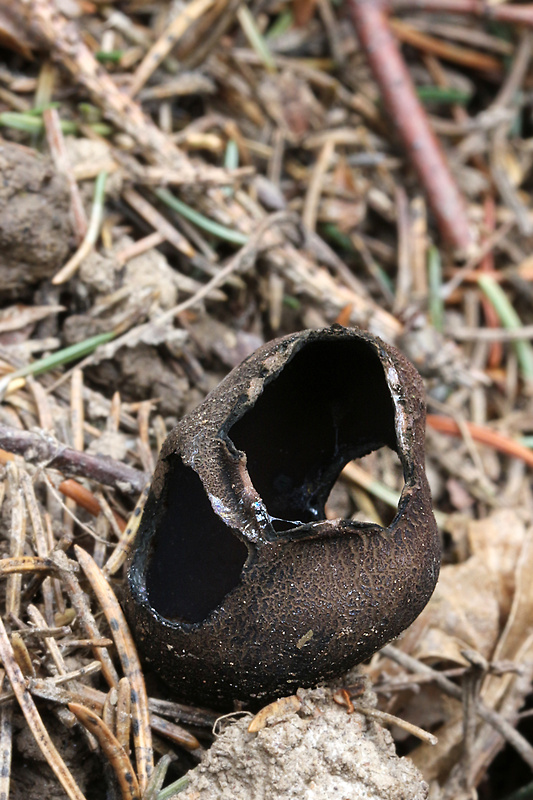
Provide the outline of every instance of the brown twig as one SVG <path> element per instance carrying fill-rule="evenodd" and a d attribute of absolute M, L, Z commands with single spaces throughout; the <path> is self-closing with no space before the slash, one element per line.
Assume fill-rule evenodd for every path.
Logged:
<path fill-rule="evenodd" d="M 146 484 L 139 498 L 122 535 L 115 548 L 111 554 L 103 569 L 104 574 L 108 577 L 116 573 L 120 568 L 128 556 L 130 552 L 136 537 L 142 513 L 148 497 L 150 485 Z"/>
<path fill-rule="evenodd" d="M 49 51 L 53 59 L 61 64 L 79 84 L 85 88 L 94 103 L 102 108 L 104 115 L 119 129 L 130 135 L 137 145 L 152 163 L 170 165 L 179 170 L 184 182 L 197 183 L 200 173 L 205 178 L 212 175 L 215 180 L 225 173 L 217 168 L 206 165 L 196 168 L 188 158 L 143 112 L 140 105 L 119 89 L 110 76 L 97 61 L 83 40 L 79 27 L 60 13 L 53 0 L 25 0 L 20 6 L 27 30 L 34 40 Z"/>
<path fill-rule="evenodd" d="M 133 640 L 123 613 L 115 596 L 103 573 L 88 553 L 81 548 L 75 545 L 76 556 L 98 600 L 112 632 L 124 673 L 129 679 L 132 691 L 132 717 L 134 725 L 134 738 L 139 784 L 143 792 L 153 768 L 153 756 L 147 694 L 141 666 Z"/>
<path fill-rule="evenodd" d="M 8 478 L 8 495 L 11 503 L 10 546 L 10 557 L 14 559 L 23 557 L 26 531 L 26 511 L 19 481 L 18 470 L 14 463 L 10 462 L 6 466 Z M 18 617 L 20 613 L 22 579 L 20 573 L 11 573 L 7 580 L 5 601 L 6 615 L 13 614 Z"/>
<path fill-rule="evenodd" d="M 506 720 L 496 711 L 484 705 L 479 701 L 476 705 L 476 712 L 482 719 L 496 729 L 505 740 L 514 747 L 528 765 L 533 769 L 533 748 L 525 738 Z M 442 691 L 461 702 L 463 698 L 462 689 L 447 678 L 441 675 L 438 671 L 403 652 L 392 645 L 387 645 L 381 650 L 382 654 L 409 670 L 416 673 L 431 674 L 436 684 Z"/>
<path fill-rule="evenodd" d="M 94 516 L 97 516 L 103 512 L 102 504 L 95 495 L 85 487 L 72 479 L 68 479 L 60 484 L 58 488 L 60 492 L 70 499 L 74 500 L 76 504 L 86 510 Z M 126 523 L 118 513 L 111 510 L 114 519 L 118 526 L 118 530 L 122 531 L 126 528 Z"/>
<path fill-rule="evenodd" d="M 139 785 L 128 755 L 104 722 L 94 711 L 78 703 L 69 703 L 68 708 L 97 740 L 113 769 L 118 782 L 123 800 L 141 800 Z"/>
<path fill-rule="evenodd" d="M 137 69 L 130 88 L 130 96 L 133 97 L 142 88 L 153 73 L 194 21 L 207 12 L 213 4 L 215 0 L 192 0 L 171 22 L 151 48 Z"/>
<path fill-rule="evenodd" d="M 12 428 L 0 424 L 0 448 L 22 456 L 27 463 L 39 463 L 59 470 L 68 476 L 81 476 L 92 479 L 102 484 L 114 487 L 128 493 L 139 493 L 147 482 L 147 477 L 140 471 L 108 458 L 95 456 L 72 449 L 63 445 L 44 433 L 38 434 Z"/>
<path fill-rule="evenodd" d="M 43 120 L 45 127 L 50 151 L 56 167 L 58 171 L 64 174 L 68 184 L 71 201 L 71 210 L 77 242 L 78 246 L 83 240 L 87 231 L 88 223 L 80 192 L 71 166 L 60 123 L 59 112 L 54 108 L 48 108 L 43 111 Z"/>
<path fill-rule="evenodd" d="M 85 800 L 84 796 L 52 741 L 39 713 L 32 697 L 26 686 L 26 681 L 14 657 L 13 651 L 5 628 L 2 620 L 0 618 L 0 657 L 18 702 L 30 729 L 43 755 L 68 796 L 72 800 Z"/>
<path fill-rule="evenodd" d="M 399 40 L 414 47 L 418 48 L 425 52 L 439 57 L 451 62 L 476 70 L 498 73 L 502 71 L 502 63 L 500 59 L 477 51 L 450 43 L 434 37 L 416 29 L 404 22 L 396 19 L 390 21 L 390 27 Z"/>
<path fill-rule="evenodd" d="M 472 15 L 479 16 L 501 22 L 518 23 L 533 26 L 533 4 L 527 4 L 505 4 L 498 5 L 489 3 L 484 0 L 390 0 L 394 11 L 407 10 Z"/>
<path fill-rule="evenodd" d="M 7 702 L 0 709 L 0 800 L 9 800 L 10 790 L 11 764 L 12 755 L 13 733 L 12 718 L 13 720 L 13 702 Z M 7 677 L 4 677 L 2 685 L 2 692 L 7 691 L 9 684 Z"/>
<path fill-rule="evenodd" d="M 473 440 L 481 444 L 487 445 L 502 453 L 522 460 L 531 467 L 533 467 L 533 451 L 511 438 L 484 426 L 464 421 L 464 427 Z M 438 432 L 459 436 L 463 435 L 460 425 L 452 418 L 439 415 L 427 414 L 427 425 Z"/>
<path fill-rule="evenodd" d="M 191 258 L 195 257 L 195 251 L 186 238 L 151 204 L 137 192 L 134 189 L 128 188 L 123 191 L 122 196 L 131 207 L 162 236 L 180 252 Z"/>
<path fill-rule="evenodd" d="M 59 568 L 52 558 L 48 557 L 32 556 L 22 556 L 15 558 L 12 557 L 0 560 L 0 577 L 7 575 L 19 573 L 37 573 L 41 572 L 50 573 L 58 572 Z M 70 562 L 73 568 L 78 569 L 78 567 L 74 562 Z"/>
<path fill-rule="evenodd" d="M 79 621 L 87 636 L 94 640 L 100 640 L 102 636 L 95 619 L 91 611 L 87 594 L 82 590 L 78 580 L 69 567 L 66 555 L 62 552 L 57 552 L 54 558 L 59 562 L 61 573 L 61 578 L 72 605 L 76 612 Z M 93 654 L 102 666 L 102 674 L 110 687 L 117 686 L 119 681 L 118 675 L 107 648 L 92 646 Z"/>
<path fill-rule="evenodd" d="M 383 97 L 384 102 L 423 185 L 443 237 L 456 248 L 465 252 L 472 243 L 472 236 L 467 220 L 464 200 L 452 176 L 439 143 L 431 128 L 426 114 L 416 95 L 413 83 L 388 22 L 387 13 L 389 3 L 385 0 L 348 0 L 348 6 L 356 32 Z"/>

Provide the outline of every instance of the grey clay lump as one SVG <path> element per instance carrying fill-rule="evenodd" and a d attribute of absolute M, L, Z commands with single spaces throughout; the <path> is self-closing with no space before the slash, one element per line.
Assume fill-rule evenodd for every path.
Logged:
<path fill-rule="evenodd" d="M 416 618 L 432 594 L 439 573 L 440 547 L 424 466 L 425 409 L 422 382 L 413 366 L 394 348 L 363 331 L 335 326 L 324 330 L 307 330 L 267 343 L 232 371 L 198 408 L 184 418 L 169 434 L 159 457 L 128 575 L 125 606 L 141 652 L 181 699 L 223 707 L 237 700 L 255 703 L 295 692 L 295 688 L 338 676 L 395 637 Z M 344 464 L 385 445 L 399 453 L 405 482 L 396 516 L 388 528 L 346 520 L 325 520 L 324 503 Z"/>

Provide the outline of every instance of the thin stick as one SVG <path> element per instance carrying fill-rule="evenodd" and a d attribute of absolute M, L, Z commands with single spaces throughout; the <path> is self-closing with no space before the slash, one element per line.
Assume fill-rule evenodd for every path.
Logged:
<path fill-rule="evenodd" d="M 97 740 L 113 769 L 120 787 L 123 800 L 141 800 L 141 794 L 138 781 L 128 756 L 123 748 L 101 718 L 92 710 L 77 703 L 69 703 L 68 708 Z"/>
<path fill-rule="evenodd" d="M 474 15 L 502 22 L 521 23 L 533 27 L 533 4 L 520 5 L 516 4 L 504 4 L 498 5 L 489 3 L 484 0 L 391 0 L 391 4 L 394 10 L 421 10 L 429 12 L 440 12 L 456 14 Z"/>
<path fill-rule="evenodd" d="M 380 709 L 360 705 L 356 702 L 353 707 L 355 711 L 388 724 L 398 726 L 410 734 L 431 745 L 436 745 L 438 741 L 437 737 L 416 725 L 389 713 L 378 710 Z"/>
<path fill-rule="evenodd" d="M 159 211 L 137 192 L 133 189 L 125 189 L 122 194 L 127 203 L 135 210 L 162 236 L 180 252 L 191 258 L 195 256 L 196 252 L 188 241 Z"/>
<path fill-rule="evenodd" d="M 137 94 L 177 42 L 194 22 L 214 4 L 215 0 L 192 0 L 172 21 L 148 52 L 134 74 L 129 93 L 132 98 Z"/>
<path fill-rule="evenodd" d="M 443 236 L 455 247 L 463 251 L 468 249 L 472 242 L 472 236 L 467 220 L 465 203 L 449 169 L 440 146 L 431 128 L 426 114 L 416 95 L 413 83 L 395 39 L 390 30 L 386 15 L 388 3 L 384 0 L 348 0 L 348 6 L 356 32 L 383 97 L 386 106 L 423 185 Z"/>
<path fill-rule="evenodd" d="M 134 738 L 139 784 L 143 792 L 153 769 L 153 757 L 148 701 L 142 670 L 133 639 L 121 608 L 106 578 L 92 558 L 85 550 L 75 545 L 76 556 L 98 600 L 110 627 L 124 672 L 129 679 L 132 691 L 132 717 L 134 725 Z"/>
<path fill-rule="evenodd" d="M 13 428 L 0 424 L 0 448 L 21 455 L 29 463 L 45 463 L 47 467 L 58 469 L 66 475 L 85 477 L 128 493 L 140 493 L 147 482 L 147 476 L 140 471 L 109 458 L 95 456 L 77 451 L 63 445 L 45 433 L 37 434 Z"/>
<path fill-rule="evenodd" d="M 21 471 L 20 480 L 33 531 L 33 543 L 36 554 L 44 558 L 48 555 L 49 549 L 41 515 L 35 495 L 32 480 L 26 471 Z M 49 624 L 53 624 L 54 609 L 53 602 L 53 586 L 50 580 L 46 579 L 43 583 L 42 592 L 46 619 Z"/>
<path fill-rule="evenodd" d="M 447 335 L 458 341 L 509 342 L 514 342 L 520 340 L 529 340 L 533 339 L 533 325 L 525 325 L 518 328 L 511 328 L 507 329 L 501 328 L 479 328 L 459 327 L 447 330 Z"/>
<path fill-rule="evenodd" d="M 487 445 L 504 454 L 523 460 L 528 466 L 533 467 L 533 451 L 513 439 L 491 429 L 477 424 L 465 421 L 464 425 L 474 441 Z M 462 436 L 461 427 L 454 419 L 440 415 L 428 414 L 427 419 L 428 426 L 439 432 L 457 436 Z"/>
<path fill-rule="evenodd" d="M 67 568 L 67 556 L 60 551 L 55 554 L 55 558 L 59 563 L 61 571 L 61 578 L 68 595 L 78 617 L 79 621 L 88 637 L 94 640 L 100 640 L 102 636 L 95 619 L 91 611 L 87 594 L 82 590 L 78 580 L 71 570 Z M 94 657 L 101 663 L 103 676 L 110 687 L 117 687 L 119 680 L 118 675 L 112 660 L 106 648 L 92 646 Z"/>
<path fill-rule="evenodd" d="M 71 279 L 75 274 L 83 261 L 89 254 L 92 250 L 98 238 L 103 217 L 105 194 L 105 189 L 107 178 L 107 173 L 103 171 L 99 173 L 95 182 L 94 195 L 90 221 L 84 240 L 76 252 L 62 268 L 52 279 L 53 285 L 59 285 Z"/>
<path fill-rule="evenodd" d="M 104 513 L 113 527 L 119 533 L 124 530 L 126 524 L 122 517 L 115 511 L 103 505 L 107 505 L 104 498 L 99 499 L 90 491 L 73 479 L 69 479 L 62 482 L 58 487 L 59 491 L 67 497 L 74 500 L 76 504 L 88 511 L 94 516 Z M 105 513 L 109 510 L 109 514 Z"/>
<path fill-rule="evenodd" d="M 26 515 L 22 492 L 18 476 L 18 468 L 11 462 L 6 465 L 8 472 L 8 486 L 11 504 L 10 549 L 10 557 L 15 560 L 23 557 L 26 528 Z M 20 617 L 21 591 L 22 579 L 20 573 L 11 573 L 7 581 L 5 602 L 7 615 L 12 614 Z"/>
<path fill-rule="evenodd" d="M 11 574 L 18 573 L 37 573 L 41 572 L 52 573 L 59 573 L 59 566 L 50 557 L 28 556 L 21 556 L 16 558 L 8 558 L 0 560 L 0 577 Z"/>
<path fill-rule="evenodd" d="M 507 742 L 513 746 L 527 764 L 533 770 L 533 748 L 525 738 L 506 720 L 494 710 L 486 707 L 479 700 L 476 706 L 477 713 L 484 721 L 489 723 Z M 461 688 L 435 670 L 391 645 L 387 645 L 381 650 L 382 654 L 414 673 L 431 674 L 436 684 L 447 694 L 462 702 L 463 693 Z"/>
<path fill-rule="evenodd" d="M 108 577 L 116 573 L 129 555 L 137 534 L 143 510 L 147 500 L 151 484 L 147 484 L 144 488 L 129 519 L 126 527 L 117 545 L 111 554 L 103 569 L 104 574 Z"/>
<path fill-rule="evenodd" d="M 114 255 L 120 265 L 122 265 L 142 254 L 160 245 L 166 240 L 164 236 L 156 230 L 154 232 L 127 246 Z"/>
<path fill-rule="evenodd" d="M 12 753 L 12 745 L 13 731 L 12 727 L 13 709 L 13 702 L 8 702 L 1 707 L 0 712 L 0 800 L 9 800 L 10 790 L 11 763 Z M 2 685 L 2 691 L 6 691 L 9 683 L 5 676 Z"/>
<path fill-rule="evenodd" d="M 334 141 L 329 137 L 324 144 L 315 163 L 305 199 L 302 215 L 302 219 L 305 226 L 311 231 L 315 231 L 318 209 L 324 178 L 330 165 L 334 151 Z"/>
<path fill-rule="evenodd" d="M 399 20 L 390 20 L 390 27 L 400 40 L 407 44 L 417 47 L 425 52 L 470 68 L 491 72 L 501 72 L 503 63 L 497 58 L 463 47 L 451 44 L 424 33 Z"/>
<path fill-rule="evenodd" d="M 86 800 L 84 796 L 51 739 L 30 693 L 26 687 L 25 679 L 14 657 L 13 651 L 5 628 L 2 620 L 0 618 L 0 657 L 18 702 L 37 744 L 70 800 Z"/>
<path fill-rule="evenodd" d="M 87 232 L 88 224 L 80 192 L 73 172 L 60 123 L 58 111 L 54 108 L 48 108 L 43 111 L 43 119 L 50 151 L 56 167 L 67 179 L 71 201 L 71 210 L 78 242 L 82 242 Z"/>

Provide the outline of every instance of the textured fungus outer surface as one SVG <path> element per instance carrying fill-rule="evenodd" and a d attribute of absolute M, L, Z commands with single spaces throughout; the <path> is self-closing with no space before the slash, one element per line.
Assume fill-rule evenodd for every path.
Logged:
<path fill-rule="evenodd" d="M 204 757 L 202 764 L 189 773 L 189 785 L 179 796 L 181 800 L 346 800 L 428 800 L 428 786 L 410 759 L 398 758 L 389 732 L 358 713 L 348 715 L 345 708 L 335 704 L 326 690 L 299 691 L 302 704 L 300 709 L 275 718 L 257 733 L 248 733 L 249 717 L 231 725 L 214 743 Z"/>
<path fill-rule="evenodd" d="M 233 370 L 197 409 L 184 418 L 169 435 L 160 454 L 129 572 L 126 608 L 141 651 L 182 699 L 224 707 L 236 700 L 262 702 L 339 675 L 372 654 L 408 626 L 426 605 L 439 575 L 440 548 L 424 466 L 424 404 L 422 383 L 415 369 L 396 349 L 359 330 L 335 326 L 324 330 L 308 330 L 269 342 Z M 347 520 L 325 520 L 324 504 L 344 464 L 385 445 L 396 451 L 402 463 L 405 483 L 395 518 L 388 528 Z"/>

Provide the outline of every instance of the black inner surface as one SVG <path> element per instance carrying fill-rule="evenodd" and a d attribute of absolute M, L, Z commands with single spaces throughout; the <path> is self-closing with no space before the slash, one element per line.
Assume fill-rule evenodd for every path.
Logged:
<path fill-rule="evenodd" d="M 284 530 L 298 523 L 325 519 L 324 506 L 332 487 L 345 464 L 384 445 L 397 449 L 394 421 L 394 405 L 376 349 L 364 340 L 311 341 L 299 351 L 272 382 L 267 384 L 253 407 L 229 429 L 228 435 L 238 449 L 246 454 L 248 471 L 254 487 L 261 496 L 277 530 Z"/>
<path fill-rule="evenodd" d="M 237 585 L 242 568 L 248 556 L 248 548 L 214 512 L 199 476 L 177 456 L 171 456 L 165 483 L 164 509 L 159 518 L 146 577 L 146 586 L 151 606 L 165 618 L 189 623 L 200 622 L 221 603 L 226 594 Z"/>

